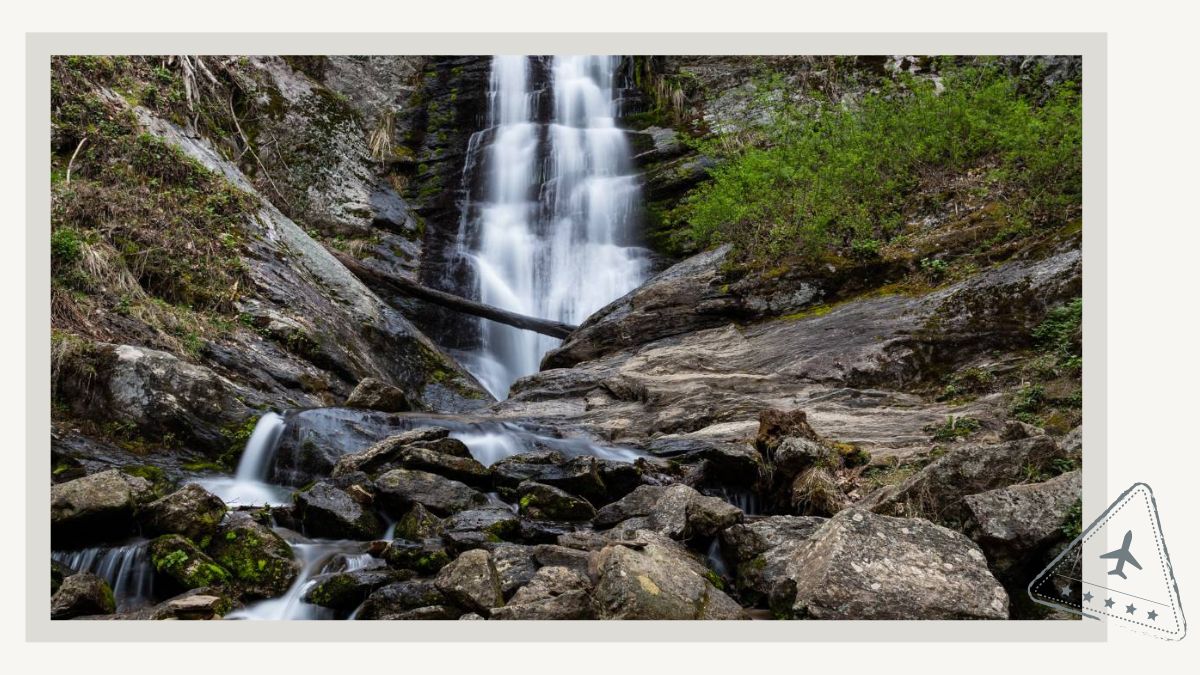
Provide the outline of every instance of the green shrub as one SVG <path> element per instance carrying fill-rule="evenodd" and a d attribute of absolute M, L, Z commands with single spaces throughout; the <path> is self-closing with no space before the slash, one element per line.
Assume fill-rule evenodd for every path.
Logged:
<path fill-rule="evenodd" d="M 930 81 L 904 76 L 890 80 L 852 105 L 835 102 L 770 104 L 773 116 L 753 144 L 730 143 L 723 137 L 698 142 L 700 152 L 723 160 L 712 172 L 712 180 L 694 190 L 671 215 L 701 247 L 732 241 L 747 257 L 865 252 L 899 234 L 922 176 L 942 172 L 959 172 L 987 164 L 990 181 L 1002 183 L 1009 198 L 1010 220 L 1036 225 L 1065 223 L 1077 211 L 1081 192 L 1081 107 L 1075 83 L 1065 83 L 1039 104 L 1021 89 L 1018 79 L 997 66 L 987 64 L 942 70 L 942 92 Z M 796 100 L 785 90 L 782 101 Z"/>
<path fill-rule="evenodd" d="M 1079 369 L 1082 364 L 1082 298 L 1076 298 L 1065 305 L 1051 310 L 1043 321 L 1032 331 L 1032 336 L 1040 349 L 1055 358 L 1059 366 L 1068 369 Z"/>

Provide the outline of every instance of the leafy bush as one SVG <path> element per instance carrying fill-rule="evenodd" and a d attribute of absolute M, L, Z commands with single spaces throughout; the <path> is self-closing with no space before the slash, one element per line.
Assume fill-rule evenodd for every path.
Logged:
<path fill-rule="evenodd" d="M 1051 310 L 1043 321 L 1032 331 L 1032 336 L 1040 349 L 1056 358 L 1058 365 L 1070 369 L 1077 369 L 1081 367 L 1082 327 L 1082 298 L 1077 298 L 1064 305 Z"/>
<path fill-rule="evenodd" d="M 1081 107 L 1075 83 L 1064 83 L 1040 104 L 1022 91 L 1018 79 L 994 64 L 942 69 L 943 92 L 933 82 L 904 75 L 863 96 L 857 103 L 772 104 L 773 115 L 754 144 L 728 143 L 721 137 L 697 143 L 701 152 L 724 160 L 712 171 L 712 180 L 693 191 L 671 215 L 700 247 L 731 241 L 748 257 L 864 253 L 897 235 L 915 205 L 909 202 L 924 176 L 988 166 L 989 180 L 1005 186 L 1010 220 L 1033 225 L 1067 223 L 1079 206 L 1081 190 Z M 760 90 L 777 92 L 778 79 Z"/>

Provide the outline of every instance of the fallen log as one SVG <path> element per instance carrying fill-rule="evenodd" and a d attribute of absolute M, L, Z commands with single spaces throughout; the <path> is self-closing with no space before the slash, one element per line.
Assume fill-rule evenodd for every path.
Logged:
<path fill-rule="evenodd" d="M 357 260 L 342 252 L 330 249 L 331 253 L 352 273 L 372 289 L 421 299 L 446 308 L 560 339 L 567 337 L 577 327 L 561 322 L 524 315 L 481 303 L 442 291 L 424 286 L 406 279 L 385 274 L 367 267 Z"/>

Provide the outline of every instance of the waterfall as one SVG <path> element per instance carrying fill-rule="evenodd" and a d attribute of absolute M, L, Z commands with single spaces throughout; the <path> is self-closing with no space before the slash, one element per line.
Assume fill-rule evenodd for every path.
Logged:
<path fill-rule="evenodd" d="M 579 324 L 596 310 L 638 286 L 649 268 L 646 251 L 636 245 L 640 190 L 638 176 L 633 173 L 628 141 L 615 123 L 614 75 L 619 58 L 608 56 L 554 56 L 546 77 L 543 60 L 523 56 L 498 56 L 493 59 L 490 81 L 488 128 L 472 140 L 464 172 L 481 171 L 480 179 L 464 209 L 455 257 L 471 264 L 481 302 L 524 314 Z M 503 399 L 515 379 L 537 371 L 543 354 L 559 342 L 551 338 L 485 320 L 482 324 L 480 352 L 466 364 L 493 395 Z M 553 106 L 547 120 L 541 111 L 544 89 L 536 84 L 547 80 Z"/>
<path fill-rule="evenodd" d="M 89 572 L 104 579 L 112 590 L 118 611 L 130 611 L 152 604 L 154 597 L 154 572 L 148 550 L 148 543 L 144 538 L 124 545 L 92 547 L 76 551 L 52 551 L 51 558 L 79 572 Z"/>
<path fill-rule="evenodd" d="M 272 462 L 285 426 L 284 418 L 277 413 L 267 412 L 260 417 L 244 448 L 234 477 L 198 478 L 195 482 L 219 497 L 229 505 L 276 505 L 290 503 L 290 492 L 287 488 L 271 485 L 268 481 Z"/>

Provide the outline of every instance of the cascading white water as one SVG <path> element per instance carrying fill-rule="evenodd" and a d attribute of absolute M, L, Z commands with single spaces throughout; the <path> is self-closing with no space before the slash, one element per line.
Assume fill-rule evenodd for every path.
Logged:
<path fill-rule="evenodd" d="M 243 451 L 234 478 L 199 478 L 195 482 L 219 497 L 229 505 L 275 505 L 289 503 L 290 490 L 268 483 L 271 464 L 285 426 L 284 418 L 277 413 L 267 412 L 260 417 Z"/>
<path fill-rule="evenodd" d="M 520 313 L 576 324 L 641 283 L 649 266 L 645 250 L 634 245 L 639 198 L 638 177 L 632 173 L 628 141 L 615 123 L 614 74 L 619 58 L 608 56 L 562 56 L 552 59 L 549 81 L 553 97 L 553 112 L 549 125 L 538 121 L 538 103 L 542 92 L 532 86 L 534 61 L 524 56 L 496 56 L 493 60 L 489 91 L 489 143 L 480 148 L 477 135 L 467 161 L 467 172 L 477 164 L 475 153 L 483 152 L 484 175 L 476 204 L 463 212 L 477 215 L 462 219 L 459 254 L 473 263 L 481 302 Z M 493 395 L 503 399 L 515 379 L 537 371 L 543 354 L 558 343 L 553 338 L 484 320 L 480 355 L 468 366 Z M 473 238 L 462 235 L 469 230 L 478 234 Z"/>
<path fill-rule="evenodd" d="M 148 550 L 148 540 L 141 539 L 124 545 L 94 547 L 75 551 L 53 551 L 51 558 L 79 572 L 89 572 L 105 579 L 113 592 L 118 611 L 128 611 L 152 604 L 154 596 L 154 571 Z"/>

